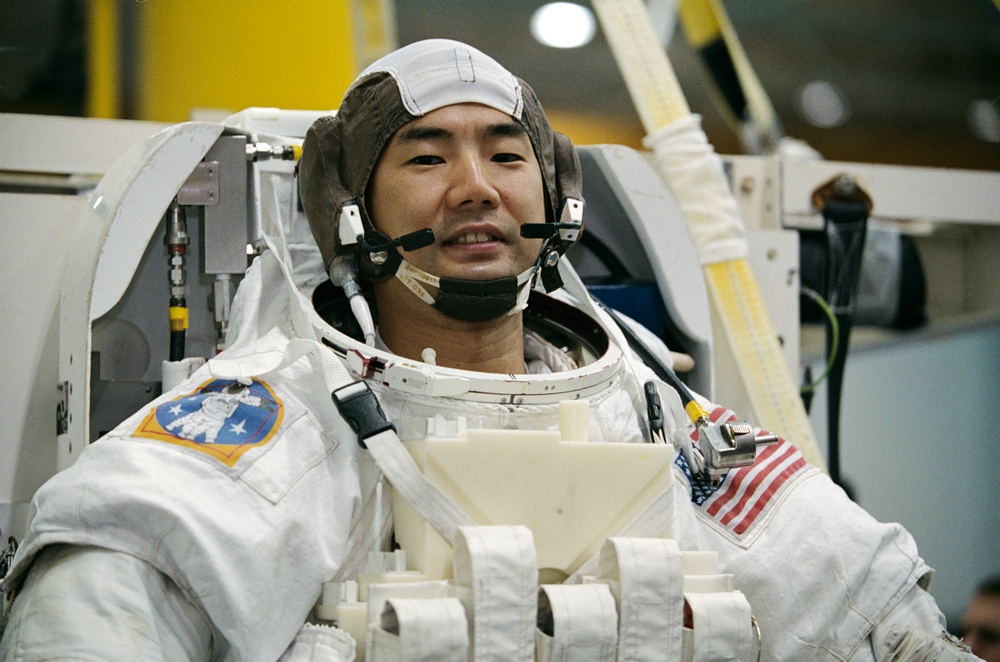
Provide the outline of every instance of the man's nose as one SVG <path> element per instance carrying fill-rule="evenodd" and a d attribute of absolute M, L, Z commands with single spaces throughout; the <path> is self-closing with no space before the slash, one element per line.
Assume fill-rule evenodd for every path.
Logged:
<path fill-rule="evenodd" d="M 452 180 L 449 192 L 449 203 L 455 207 L 477 207 L 481 206 L 490 207 L 496 205 L 499 200 L 499 195 L 495 185 L 490 175 L 487 163 L 483 163 L 479 157 L 469 155 L 457 160 L 454 164 L 452 172 Z"/>

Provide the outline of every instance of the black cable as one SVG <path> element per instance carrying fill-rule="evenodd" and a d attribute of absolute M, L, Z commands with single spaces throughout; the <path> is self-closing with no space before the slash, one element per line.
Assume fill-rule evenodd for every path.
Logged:
<path fill-rule="evenodd" d="M 171 325 L 169 341 L 169 351 L 168 358 L 170 362 L 182 361 L 185 357 L 185 347 L 187 320 L 186 300 L 183 298 L 171 297 L 169 303 L 172 315 L 176 311 L 180 310 L 184 316 L 183 321 L 171 318 Z"/>
<path fill-rule="evenodd" d="M 631 349 L 638 355 L 645 365 L 654 371 L 659 378 L 677 391 L 684 406 L 695 400 L 693 393 L 671 368 L 664 363 L 658 356 L 654 354 L 617 312 L 595 299 L 595 304 L 601 307 L 616 323 L 623 333 Z"/>
<path fill-rule="evenodd" d="M 183 360 L 185 356 L 185 338 L 186 332 L 182 330 L 180 331 L 174 331 L 173 329 L 170 333 L 169 356 L 169 360 L 172 362 Z"/>
<path fill-rule="evenodd" d="M 860 272 L 870 206 L 863 199 L 826 199 L 822 208 L 825 238 L 826 298 L 834 314 L 833 319 L 826 319 L 826 349 L 831 365 L 827 381 L 828 467 L 831 479 L 837 484 L 841 484 L 840 461 L 840 416 L 843 379 L 855 306 L 855 299 Z"/>

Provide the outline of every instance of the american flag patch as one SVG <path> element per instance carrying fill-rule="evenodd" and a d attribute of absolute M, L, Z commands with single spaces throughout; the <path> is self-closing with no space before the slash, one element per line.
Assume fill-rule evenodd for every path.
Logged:
<path fill-rule="evenodd" d="M 753 466 L 730 470 L 719 485 L 714 486 L 703 475 L 693 476 L 682 454 L 678 454 L 676 463 L 691 482 L 692 502 L 709 518 L 740 540 L 751 532 L 755 523 L 762 520 L 769 504 L 776 503 L 776 497 L 800 475 L 809 465 L 795 447 L 782 438 L 776 443 L 760 447 Z M 720 407 L 712 410 L 711 419 L 716 422 L 736 421 L 735 413 Z M 758 436 L 767 432 L 754 430 Z"/>

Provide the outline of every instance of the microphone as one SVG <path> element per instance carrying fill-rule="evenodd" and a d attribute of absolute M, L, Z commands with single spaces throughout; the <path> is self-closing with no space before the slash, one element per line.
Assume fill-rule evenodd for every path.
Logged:
<path fill-rule="evenodd" d="M 528 239 L 549 239 L 557 233 L 559 228 L 557 223 L 547 223 L 528 223 L 521 226 L 520 231 L 521 237 Z"/>
<path fill-rule="evenodd" d="M 558 234 L 563 230 L 569 230 L 578 232 L 581 228 L 581 223 L 560 221 L 561 222 L 527 223 L 521 226 L 520 233 L 523 238 L 532 239 L 548 239 Z"/>
<path fill-rule="evenodd" d="M 426 228 L 410 233 L 406 234 L 386 242 L 378 244 L 371 244 L 366 241 L 363 235 L 358 237 L 358 243 L 364 251 L 369 253 L 386 252 L 398 246 L 403 248 L 404 251 L 413 251 L 433 244 L 435 240 L 433 232 L 430 228 Z"/>

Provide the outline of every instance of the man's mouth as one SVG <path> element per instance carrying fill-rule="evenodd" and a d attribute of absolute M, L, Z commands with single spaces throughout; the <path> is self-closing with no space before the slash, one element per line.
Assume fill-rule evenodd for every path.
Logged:
<path fill-rule="evenodd" d="M 484 232 L 471 232 L 458 236 L 448 243 L 459 244 L 471 244 L 484 243 L 492 241 L 497 241 L 497 237 Z"/>

